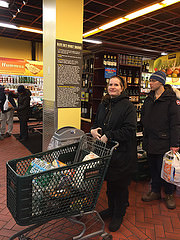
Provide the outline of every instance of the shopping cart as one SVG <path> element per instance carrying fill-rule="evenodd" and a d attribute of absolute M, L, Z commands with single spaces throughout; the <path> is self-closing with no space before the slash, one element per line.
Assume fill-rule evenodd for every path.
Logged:
<path fill-rule="evenodd" d="M 102 142 L 84 134 L 79 142 L 19 159 L 12 160 L 7 163 L 7 206 L 17 224 L 26 226 L 31 225 L 13 236 L 9 239 L 30 240 L 34 239 L 39 240 L 44 239 L 46 240 L 85 239 L 99 235 L 104 239 L 112 239 L 112 236 L 104 231 L 104 223 L 98 213 L 94 210 L 96 205 L 107 168 L 113 151 L 119 145 L 115 141 L 108 146 Z M 66 164 L 66 166 L 50 169 L 42 172 L 31 174 L 27 174 L 27 170 L 34 159 L 41 159 L 51 163 L 57 159 Z M 92 152 L 97 155 L 94 159 L 83 161 L 84 157 Z M 92 233 L 90 230 L 100 224 L 100 228 Z"/>

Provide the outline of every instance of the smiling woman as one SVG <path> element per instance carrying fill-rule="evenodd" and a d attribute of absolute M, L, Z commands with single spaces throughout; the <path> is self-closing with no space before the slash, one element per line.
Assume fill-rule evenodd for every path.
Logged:
<path fill-rule="evenodd" d="M 111 220 L 109 226 L 109 230 L 113 232 L 117 231 L 119 229 L 126 211 L 127 206 L 129 205 L 128 200 L 128 185 L 130 184 L 132 172 L 135 170 L 136 152 L 136 113 L 134 105 L 130 102 L 126 94 L 124 85 L 125 84 L 122 78 L 115 76 L 110 78 L 108 86 L 108 94 L 104 98 L 99 106 L 91 132 L 92 136 L 108 144 L 109 140 L 111 140 L 119 142 L 119 146 L 113 154 L 106 176 L 107 184 L 108 209 L 105 210 L 99 213 L 104 219 L 110 216 Z"/>

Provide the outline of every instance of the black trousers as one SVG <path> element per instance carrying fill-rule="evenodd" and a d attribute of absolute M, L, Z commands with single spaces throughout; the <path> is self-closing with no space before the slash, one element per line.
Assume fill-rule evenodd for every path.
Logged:
<path fill-rule="evenodd" d="M 117 217 L 124 216 L 126 212 L 126 209 L 129 204 L 129 192 L 128 187 L 130 183 L 131 179 L 131 177 L 129 176 L 124 179 L 120 181 L 116 181 L 110 182 L 112 181 L 107 181 L 107 188 L 108 206 L 111 211 L 112 211 L 113 215 L 113 216 Z"/>
<path fill-rule="evenodd" d="M 20 138 L 23 139 L 27 139 L 28 137 L 28 128 L 27 121 L 21 120 L 20 121 Z"/>
<path fill-rule="evenodd" d="M 167 194 L 172 194 L 174 190 L 174 185 L 166 182 L 166 181 L 161 178 L 161 171 L 163 160 L 163 155 L 161 154 L 149 154 L 147 155 L 150 166 L 152 180 L 151 187 L 151 191 L 155 192 L 157 193 L 161 191 L 161 187 L 163 186 L 164 188 L 164 192 Z"/>

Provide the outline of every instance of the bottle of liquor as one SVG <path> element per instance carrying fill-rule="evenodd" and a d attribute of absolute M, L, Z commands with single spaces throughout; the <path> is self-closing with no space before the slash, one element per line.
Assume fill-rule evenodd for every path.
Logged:
<path fill-rule="evenodd" d="M 121 67 L 119 70 L 119 77 L 122 77 L 123 76 Z"/>
<path fill-rule="evenodd" d="M 117 66 L 117 58 L 118 57 L 114 56 L 114 62 L 113 60 L 114 64 L 115 69 Z"/>
<path fill-rule="evenodd" d="M 111 56 L 110 65 L 111 68 L 115 67 L 114 66 L 114 60 L 113 56 Z"/>
<path fill-rule="evenodd" d="M 111 65 L 111 60 L 110 55 L 108 55 L 107 60 L 107 67 L 110 67 Z"/>
<path fill-rule="evenodd" d="M 139 71 L 136 71 L 136 74 L 134 80 L 134 84 L 139 84 Z"/>
<path fill-rule="evenodd" d="M 122 77 L 126 83 L 127 74 L 125 68 L 123 71 Z"/>
<path fill-rule="evenodd" d="M 131 70 L 129 70 L 127 78 L 127 83 L 130 84 L 132 83 L 132 74 Z"/>
<path fill-rule="evenodd" d="M 105 54 L 103 60 L 103 64 L 106 68 L 107 64 L 107 58 Z"/>
<path fill-rule="evenodd" d="M 146 72 L 149 72 L 149 62 L 147 62 L 146 65 Z"/>
<path fill-rule="evenodd" d="M 90 73 L 93 73 L 93 60 L 94 62 L 93 58 L 90 58 Z"/>

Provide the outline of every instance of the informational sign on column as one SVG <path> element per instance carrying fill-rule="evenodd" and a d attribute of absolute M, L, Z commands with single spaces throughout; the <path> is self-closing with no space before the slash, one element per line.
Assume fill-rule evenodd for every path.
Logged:
<path fill-rule="evenodd" d="M 81 86 L 82 66 L 82 44 L 78 43 L 60 40 L 56 40 L 56 104 L 57 108 L 80 108 L 81 106 Z"/>

